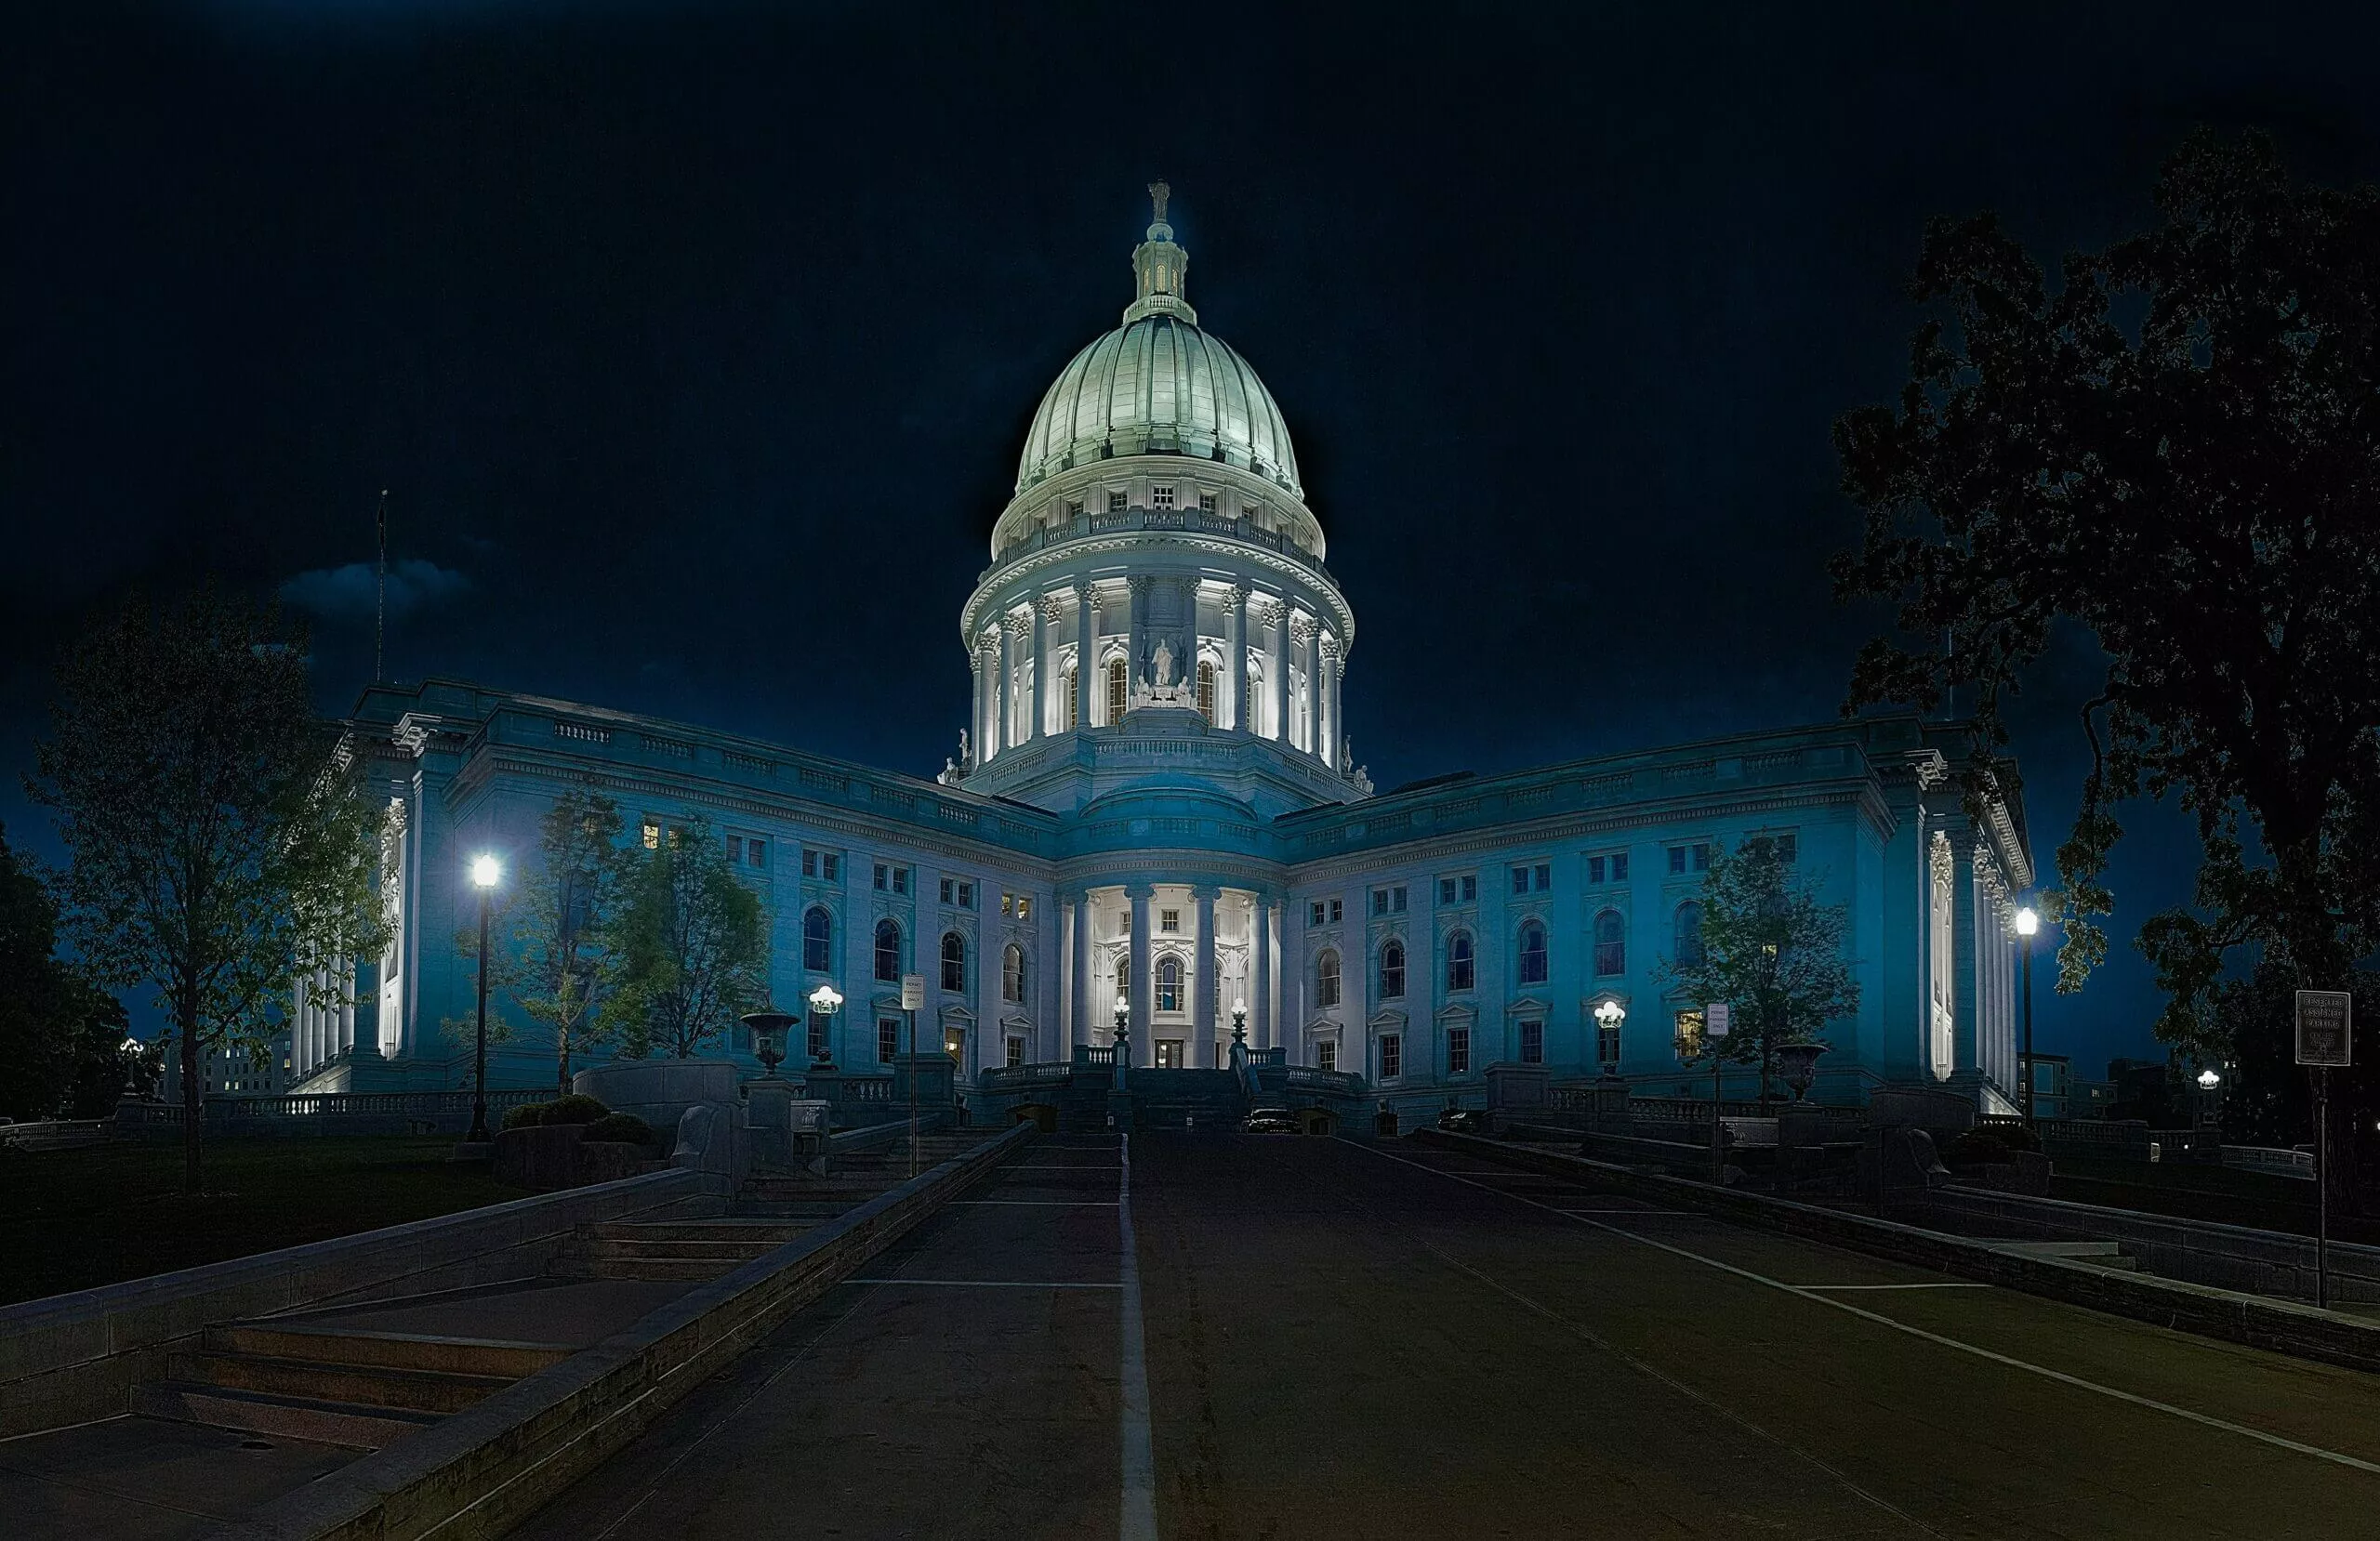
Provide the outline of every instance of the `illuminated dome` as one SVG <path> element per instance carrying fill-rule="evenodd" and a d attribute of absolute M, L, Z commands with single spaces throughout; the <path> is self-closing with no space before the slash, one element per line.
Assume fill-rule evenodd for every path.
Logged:
<path fill-rule="evenodd" d="M 1080 350 L 1045 393 L 1023 448 L 1016 487 L 1020 494 L 1058 472 L 1101 459 L 1144 454 L 1173 454 L 1231 465 L 1263 477 L 1302 498 L 1295 457 L 1277 403 L 1249 363 L 1226 343 L 1200 329 L 1184 296 L 1187 257 L 1166 222 L 1160 194 L 1155 219 L 1133 257 L 1139 293 L 1118 327 Z"/>

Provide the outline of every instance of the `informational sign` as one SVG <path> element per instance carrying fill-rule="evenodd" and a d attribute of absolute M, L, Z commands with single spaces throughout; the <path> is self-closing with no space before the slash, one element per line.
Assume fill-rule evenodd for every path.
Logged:
<path fill-rule="evenodd" d="M 2351 993 L 2340 991 L 2297 990 L 2294 995 L 2295 1062 L 2302 1065 L 2345 1067 L 2351 1063 Z"/>
<path fill-rule="evenodd" d="M 901 1007 L 906 1011 L 916 1011 L 923 1008 L 925 1002 L 925 982 L 922 975 L 908 974 L 903 976 L 901 981 Z"/>
<path fill-rule="evenodd" d="M 1730 1028 L 1730 1007 L 1725 1003 L 1707 1004 L 1704 1009 L 1706 1037 L 1712 1039 L 1724 1039 L 1728 1035 Z"/>

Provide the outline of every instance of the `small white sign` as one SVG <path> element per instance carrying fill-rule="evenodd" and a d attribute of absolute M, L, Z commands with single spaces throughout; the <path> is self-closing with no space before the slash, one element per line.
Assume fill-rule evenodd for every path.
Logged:
<path fill-rule="evenodd" d="M 2347 1067 L 2351 1062 L 2351 995 L 2349 992 L 2301 990 L 2294 992 L 2295 1062 L 2302 1065 Z"/>
<path fill-rule="evenodd" d="M 1730 1007 L 1725 1003 L 1707 1004 L 1704 1009 L 1705 1022 L 1705 1037 L 1712 1039 L 1724 1039 L 1728 1035 L 1730 1028 Z"/>
<path fill-rule="evenodd" d="M 923 1008 L 925 1002 L 925 982 L 922 975 L 908 974 L 903 976 L 901 981 L 901 1007 L 906 1011 L 916 1011 Z"/>

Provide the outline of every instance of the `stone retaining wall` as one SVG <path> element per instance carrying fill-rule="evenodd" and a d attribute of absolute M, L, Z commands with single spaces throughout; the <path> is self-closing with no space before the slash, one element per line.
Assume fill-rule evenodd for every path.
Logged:
<path fill-rule="evenodd" d="M 978 1179 L 1036 1132 L 1021 1125 L 653 1312 L 633 1327 L 299 1490 L 215 1533 L 213 1541 L 469 1541 L 500 1536 L 651 1425 L 668 1407 Z"/>
<path fill-rule="evenodd" d="M 2380 1324 L 2288 1301 L 2265 1299 L 2191 1284 L 1997 1249 L 1990 1244 L 1902 1224 L 1476 1137 L 1424 1129 L 1415 1137 L 1423 1142 L 1474 1153 L 1500 1164 L 1564 1177 L 1596 1188 L 1720 1216 L 1745 1225 L 1843 1247 L 2210 1337 L 2359 1369 L 2380 1370 Z"/>
<path fill-rule="evenodd" d="M 407 1295 L 533 1276 L 542 1271 L 575 1227 L 583 1223 L 660 1215 L 722 1202 L 723 1191 L 694 1172 L 671 1171 L 527 1199 L 0 1308 L 0 1439 L 124 1414 L 134 1384 L 161 1377 L 165 1354 L 210 1324 L 356 1298 Z"/>

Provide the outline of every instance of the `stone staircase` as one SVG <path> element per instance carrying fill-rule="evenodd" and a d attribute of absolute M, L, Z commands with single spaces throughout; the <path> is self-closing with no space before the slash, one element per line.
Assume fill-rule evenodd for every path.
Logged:
<path fill-rule="evenodd" d="M 554 1276 L 576 1279 L 622 1279 L 702 1283 L 716 1278 L 789 1242 L 807 1229 L 807 1223 L 774 1223 L 742 1219 L 604 1223 L 579 1227 L 548 1271 Z"/>
<path fill-rule="evenodd" d="M 1190 1127 L 1236 1131 L 1250 1105 L 1241 1077 L 1230 1069 L 1163 1070 L 1136 1068 L 1129 1073 L 1129 1088 L 1134 1107 L 1136 1124 L 1143 1128 Z"/>
<path fill-rule="evenodd" d="M 2139 1271 L 2139 1259 L 2122 1251 L 2122 1244 L 2115 1241 L 2079 1240 L 2075 1241 L 1992 1241 L 1986 1244 L 2000 1250 L 2037 1257 L 2048 1257 L 2122 1271 Z"/>
<path fill-rule="evenodd" d="M 206 1328 L 197 1348 L 169 1354 L 165 1380 L 134 1388 L 132 1412 L 268 1436 L 371 1450 L 472 1405 L 493 1392 L 567 1356 L 571 1350 L 560 1346 L 237 1323 Z"/>

